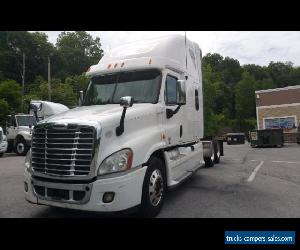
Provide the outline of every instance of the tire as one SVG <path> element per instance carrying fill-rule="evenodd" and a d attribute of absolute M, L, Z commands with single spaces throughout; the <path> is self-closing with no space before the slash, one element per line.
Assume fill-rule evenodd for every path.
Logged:
<path fill-rule="evenodd" d="M 0 158 L 3 157 L 4 153 L 0 153 Z"/>
<path fill-rule="evenodd" d="M 143 217 L 150 218 L 154 217 L 159 214 L 162 208 L 166 193 L 166 174 L 165 169 L 161 160 L 156 157 L 151 157 L 148 162 L 147 166 L 148 166 L 145 176 L 143 184 L 142 196 L 142 200 L 140 209 L 139 214 Z"/>
<path fill-rule="evenodd" d="M 29 148 L 25 140 L 23 139 L 25 138 L 19 138 L 16 143 L 15 150 L 16 154 L 20 156 L 25 156 L 27 153 L 29 149 Z"/>
<path fill-rule="evenodd" d="M 204 157 L 205 165 L 205 167 L 209 168 L 214 166 L 214 152 L 213 155 L 210 157 Z"/>
<path fill-rule="evenodd" d="M 221 155 L 220 150 L 220 146 L 218 141 L 214 141 L 213 143 L 214 149 L 214 163 L 216 163 L 216 164 L 220 162 L 220 157 Z"/>

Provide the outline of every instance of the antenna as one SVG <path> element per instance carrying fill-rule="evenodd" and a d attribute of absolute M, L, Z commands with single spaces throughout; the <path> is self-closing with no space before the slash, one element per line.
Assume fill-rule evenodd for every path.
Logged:
<path fill-rule="evenodd" d="M 185 32 L 185 47 L 186 61 L 186 70 L 187 68 L 187 53 L 186 40 L 186 30 Z"/>

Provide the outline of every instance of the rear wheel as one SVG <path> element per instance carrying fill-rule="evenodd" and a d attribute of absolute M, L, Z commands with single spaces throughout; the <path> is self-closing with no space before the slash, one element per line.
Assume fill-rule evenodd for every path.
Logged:
<path fill-rule="evenodd" d="M 145 176 L 143 186 L 142 197 L 142 201 L 140 211 L 141 216 L 146 217 L 155 217 L 160 211 L 163 205 L 164 200 L 166 192 L 166 178 L 165 169 L 161 160 L 155 157 L 151 157 L 148 162 L 148 167 Z"/>
<path fill-rule="evenodd" d="M 15 151 L 17 155 L 22 156 L 26 155 L 27 151 L 28 153 L 29 147 L 27 145 L 26 140 L 25 142 L 24 138 L 20 138 L 16 140 L 18 141 L 17 142 L 15 147 Z"/>
<path fill-rule="evenodd" d="M 220 161 L 220 155 L 221 157 L 220 149 L 220 145 L 218 141 L 214 141 L 213 143 L 214 147 L 214 163 L 219 163 Z"/>
<path fill-rule="evenodd" d="M 205 165 L 205 167 L 209 168 L 207 167 L 213 167 L 214 165 L 214 152 L 211 157 L 204 157 Z"/>
<path fill-rule="evenodd" d="M 4 153 L 0 153 L 0 158 L 3 157 Z"/>

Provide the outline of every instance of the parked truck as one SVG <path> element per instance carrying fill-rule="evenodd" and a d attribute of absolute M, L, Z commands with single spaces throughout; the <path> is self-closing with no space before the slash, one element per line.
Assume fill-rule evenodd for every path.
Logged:
<path fill-rule="evenodd" d="M 1 126 L 0 128 L 0 157 L 4 156 L 3 155 L 7 150 L 7 140 L 6 135 L 5 135 L 3 130 Z"/>
<path fill-rule="evenodd" d="M 162 208 L 167 189 L 174 188 L 184 181 L 205 164 L 210 167 L 218 163 L 223 152 L 222 141 L 214 140 L 205 140 L 204 135 L 202 75 L 201 68 L 201 50 L 197 44 L 181 36 L 175 35 L 129 44 L 113 49 L 103 57 L 97 65 L 91 66 L 87 73 L 90 80 L 85 96 L 81 93 L 81 106 L 42 121 L 34 127 L 31 151 L 27 154 L 25 162 L 25 199 L 32 203 L 81 210 L 108 212 L 122 211 L 137 206 L 141 215 L 149 217 L 156 216 Z"/>
<path fill-rule="evenodd" d="M 14 152 L 18 155 L 26 155 L 31 146 L 32 136 L 32 131 L 37 122 L 41 120 L 45 119 L 53 115 L 69 110 L 68 107 L 61 104 L 50 102 L 38 100 L 32 100 L 29 105 L 28 114 L 12 114 L 7 117 L 6 126 L 6 130 L 8 145 L 7 152 Z"/>

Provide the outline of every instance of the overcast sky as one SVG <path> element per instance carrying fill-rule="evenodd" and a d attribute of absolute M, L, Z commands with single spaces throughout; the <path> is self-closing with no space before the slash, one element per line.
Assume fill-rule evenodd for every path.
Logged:
<path fill-rule="evenodd" d="M 293 62 L 295 66 L 300 66 L 300 31 L 187 31 L 187 36 L 189 39 L 198 43 L 204 55 L 208 53 L 219 53 L 224 56 L 228 56 L 239 60 L 240 64 L 251 64 L 268 65 L 270 61 L 280 61 L 284 62 L 289 61 Z M 163 36 L 169 34 L 180 34 L 184 35 L 184 31 L 87 31 L 94 37 L 100 37 L 104 52 L 119 45 L 126 43 L 153 37 Z M 62 31 L 43 31 L 48 35 L 49 41 L 55 44 L 58 34 Z"/>

